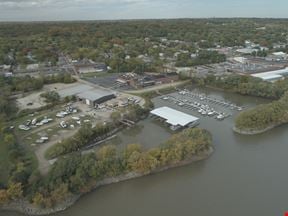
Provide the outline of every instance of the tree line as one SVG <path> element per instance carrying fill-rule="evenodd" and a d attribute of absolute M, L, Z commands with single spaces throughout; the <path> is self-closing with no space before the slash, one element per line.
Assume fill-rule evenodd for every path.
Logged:
<path fill-rule="evenodd" d="M 288 79 L 280 80 L 273 83 L 265 81 L 259 78 L 254 77 L 247 75 L 240 75 L 234 74 L 236 75 L 232 75 L 217 77 L 213 75 L 209 75 L 205 78 L 192 78 L 192 82 L 199 84 L 204 85 L 215 87 L 241 94 L 241 95 L 245 95 L 261 97 L 271 99 L 277 99 L 281 98 L 288 89 Z"/>
<path fill-rule="evenodd" d="M 285 92 L 284 96 L 280 99 L 276 101 L 274 101 L 268 104 L 260 105 L 250 110 L 245 111 L 240 113 L 235 120 L 235 125 L 236 129 L 246 131 L 259 131 L 282 124 L 287 123 L 288 121 L 288 92 Z"/>
<path fill-rule="evenodd" d="M 75 153 L 61 158 L 55 163 L 47 176 L 32 186 L 30 200 L 35 205 L 48 208 L 62 201 L 68 196 L 72 194 L 86 193 L 92 190 L 98 182 L 106 178 L 115 177 L 129 173 L 149 174 L 159 168 L 175 164 L 185 160 L 189 160 L 195 156 L 204 153 L 211 147 L 212 139 L 210 133 L 202 129 L 195 128 L 193 129 L 187 129 L 179 133 L 174 135 L 167 141 L 158 147 L 146 151 L 138 144 L 133 144 L 127 145 L 123 151 L 118 150 L 115 146 L 108 145 L 101 148 L 95 153 L 83 154 Z"/>

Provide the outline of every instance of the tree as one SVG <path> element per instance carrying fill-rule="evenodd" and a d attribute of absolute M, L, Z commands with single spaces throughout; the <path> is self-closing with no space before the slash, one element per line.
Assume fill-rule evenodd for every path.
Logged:
<path fill-rule="evenodd" d="M 96 154 L 98 159 L 99 160 L 103 160 L 101 161 L 108 160 L 114 160 L 116 157 L 116 147 L 111 145 L 107 145 L 109 146 L 105 146 L 99 149 Z"/>
<path fill-rule="evenodd" d="M 11 182 L 8 186 L 7 193 L 9 198 L 13 200 L 16 200 L 22 197 L 23 196 L 23 192 L 22 185 L 21 183 L 17 183 Z"/>
<path fill-rule="evenodd" d="M 45 202 L 45 198 L 44 198 L 43 194 L 42 194 L 38 192 L 36 192 L 36 193 L 32 199 L 32 203 L 37 206 L 44 207 Z"/>
<path fill-rule="evenodd" d="M 3 189 L 1 189 L 0 192 L 0 204 L 4 204 L 8 202 L 9 200 L 9 198 L 7 190 Z"/>

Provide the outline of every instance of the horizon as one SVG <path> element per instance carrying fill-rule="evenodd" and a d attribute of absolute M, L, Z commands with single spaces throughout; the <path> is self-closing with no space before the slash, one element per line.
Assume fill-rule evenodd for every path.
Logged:
<path fill-rule="evenodd" d="M 186 17 L 182 17 L 178 18 L 142 18 L 136 19 L 138 18 L 132 19 L 134 18 L 120 19 L 90 19 L 84 20 L 86 19 L 80 20 L 82 19 L 74 20 L 68 20 L 70 19 L 64 20 L 47 20 L 23 21 L 19 20 L 11 21 L 1 21 L 0 19 L 0 23 L 51 23 L 68 22 L 66 23 L 73 22 L 120 22 L 124 21 L 122 22 L 128 21 L 126 22 L 133 21 L 154 21 L 173 20 L 205 20 L 205 19 L 209 20 L 218 19 L 218 20 L 225 19 L 229 19 L 227 20 L 234 19 L 253 19 L 272 20 L 288 20 L 288 17 L 279 18 L 271 17 L 190 17 L 192 18 Z"/>
<path fill-rule="evenodd" d="M 42 22 L 61 21 L 91 21 L 132 20 L 177 19 L 198 19 L 221 18 L 264 18 L 287 19 L 287 14 L 285 8 L 288 8 L 288 2 L 284 0 L 280 0 L 276 5 L 269 0 L 244 0 L 240 1 L 236 0 L 218 0 L 217 2 L 212 0 L 203 0 L 200 2 L 196 0 L 182 0 L 178 1 L 170 0 L 117 0 L 69 0 L 0 0 L 0 22 L 33 22 L 38 21 Z"/>

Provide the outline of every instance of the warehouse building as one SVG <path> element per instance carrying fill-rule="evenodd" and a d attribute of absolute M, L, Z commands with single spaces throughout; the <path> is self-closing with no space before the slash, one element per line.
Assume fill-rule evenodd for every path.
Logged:
<path fill-rule="evenodd" d="M 279 80 L 284 79 L 284 77 L 288 76 L 288 67 L 285 68 L 280 70 L 278 70 L 272 71 L 260 73 L 252 74 L 253 77 L 261 78 L 262 80 L 272 82 Z"/>
<path fill-rule="evenodd" d="M 168 107 L 160 107 L 162 108 L 158 108 L 151 111 L 150 114 L 164 120 L 170 127 L 170 129 L 176 131 L 174 130 L 182 129 L 186 127 L 193 127 L 199 124 L 199 118 L 187 114 Z"/>
<path fill-rule="evenodd" d="M 97 106 L 99 104 L 103 103 L 116 97 L 114 93 L 110 91 L 106 90 L 98 89 L 90 89 L 92 90 L 85 91 L 81 93 L 77 94 L 77 98 L 81 101 L 82 101 L 86 104 L 93 107 Z"/>
<path fill-rule="evenodd" d="M 76 83 L 71 85 L 67 88 L 62 89 L 58 91 L 59 94 L 61 98 L 63 98 L 71 96 L 76 96 L 77 99 L 81 101 L 90 106 L 94 107 L 98 104 L 104 103 L 105 102 L 116 97 L 114 92 L 104 89 L 100 88 L 96 88 L 85 84 L 80 84 Z"/>

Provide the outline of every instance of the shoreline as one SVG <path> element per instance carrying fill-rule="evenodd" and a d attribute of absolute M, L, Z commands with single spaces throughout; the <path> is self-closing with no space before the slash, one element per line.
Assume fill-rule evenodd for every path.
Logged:
<path fill-rule="evenodd" d="M 157 168 L 148 173 L 142 173 L 130 172 L 119 176 L 106 178 L 96 183 L 96 184 L 91 191 L 86 193 L 76 194 L 70 196 L 65 200 L 63 202 L 52 208 L 44 209 L 33 205 L 26 200 L 22 200 L 11 202 L 0 207 L 1 210 L 8 211 L 15 211 L 23 214 L 33 216 L 50 215 L 67 209 L 73 205 L 84 195 L 92 192 L 99 188 L 99 187 L 112 184 L 137 178 L 150 175 L 155 174 L 171 169 L 191 164 L 191 163 L 207 159 L 211 156 L 215 149 L 211 146 L 209 149 L 199 155 L 195 155 L 189 159 L 184 160 L 174 164 L 172 164 Z"/>
<path fill-rule="evenodd" d="M 277 127 L 283 124 L 281 123 L 282 124 L 278 124 L 267 127 L 261 130 L 250 129 L 246 129 L 242 130 L 235 127 L 237 126 L 233 126 L 233 131 L 239 134 L 244 135 L 256 135 L 264 133 Z"/>

